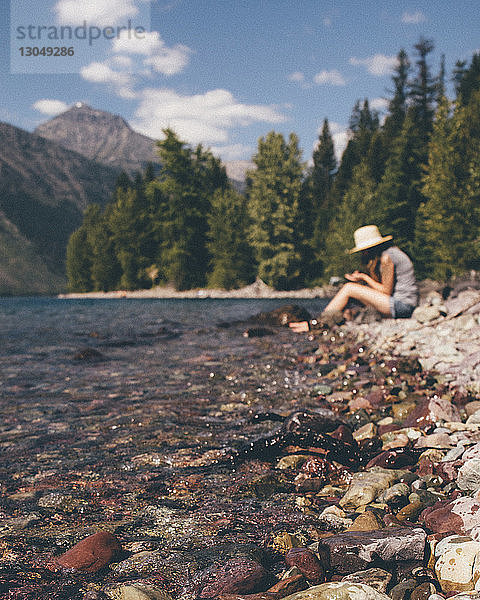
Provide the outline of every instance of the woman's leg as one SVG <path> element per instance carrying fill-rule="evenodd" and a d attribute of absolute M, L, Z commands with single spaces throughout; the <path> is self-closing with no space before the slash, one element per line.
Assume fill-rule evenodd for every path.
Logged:
<path fill-rule="evenodd" d="M 339 291 L 326 307 L 323 312 L 327 312 L 342 311 L 347 304 L 349 299 L 353 298 L 365 304 L 373 307 L 384 315 L 391 316 L 390 299 L 388 295 L 361 284 L 355 283 L 346 283 Z"/>

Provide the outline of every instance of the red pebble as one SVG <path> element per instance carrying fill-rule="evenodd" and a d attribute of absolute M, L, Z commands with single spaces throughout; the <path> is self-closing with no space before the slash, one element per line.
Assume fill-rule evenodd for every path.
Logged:
<path fill-rule="evenodd" d="M 285 558 L 286 563 L 288 567 L 296 566 L 310 583 L 316 585 L 325 581 L 325 570 L 322 564 L 314 552 L 306 548 L 292 548 L 287 554 Z"/>
<path fill-rule="evenodd" d="M 54 559 L 54 565 L 66 569 L 71 569 L 83 573 L 94 573 L 107 566 L 122 549 L 121 545 L 116 537 L 110 533 L 105 531 L 100 531 L 82 540 L 65 553 L 59 556 Z"/>

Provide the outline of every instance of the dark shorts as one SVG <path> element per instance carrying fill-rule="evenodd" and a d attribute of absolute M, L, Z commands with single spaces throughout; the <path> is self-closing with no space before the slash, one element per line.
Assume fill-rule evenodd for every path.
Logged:
<path fill-rule="evenodd" d="M 390 301 L 391 314 L 393 318 L 410 318 L 415 308 L 415 306 L 408 304 L 402 302 L 396 299 L 391 296 Z"/>

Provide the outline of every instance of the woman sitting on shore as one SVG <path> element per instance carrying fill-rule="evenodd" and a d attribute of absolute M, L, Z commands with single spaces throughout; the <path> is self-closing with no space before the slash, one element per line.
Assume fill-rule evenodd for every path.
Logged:
<path fill-rule="evenodd" d="M 401 250 L 392 244 L 392 235 L 382 237 L 377 227 L 372 224 L 358 229 L 354 232 L 355 247 L 349 253 L 361 252 L 363 262 L 369 274 L 358 271 L 344 275 L 350 281 L 343 286 L 325 308 L 322 314 L 340 312 L 345 310 L 350 299 L 356 300 L 365 305 L 373 307 L 385 316 L 396 318 L 409 318 L 418 303 L 418 289 L 414 274 L 413 264 L 409 257 Z M 288 323 L 290 327 L 297 332 L 309 331 L 310 325 L 308 321 Z"/>

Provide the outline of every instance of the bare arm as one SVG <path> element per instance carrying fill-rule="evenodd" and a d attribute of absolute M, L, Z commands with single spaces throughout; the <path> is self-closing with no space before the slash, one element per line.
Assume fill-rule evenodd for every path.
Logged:
<path fill-rule="evenodd" d="M 346 274 L 345 277 L 349 280 L 355 282 L 364 282 L 368 287 L 385 294 L 389 296 L 392 295 L 394 283 L 394 264 L 388 255 L 384 254 L 381 258 L 380 270 L 381 276 L 381 281 L 377 282 L 367 274 L 356 271 L 350 275 Z"/>

